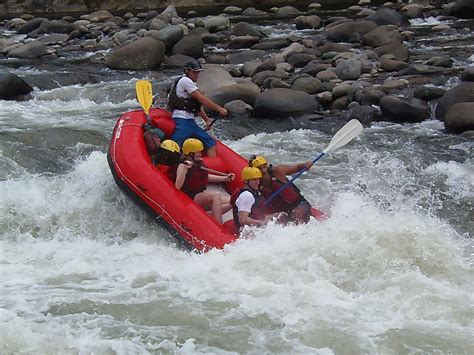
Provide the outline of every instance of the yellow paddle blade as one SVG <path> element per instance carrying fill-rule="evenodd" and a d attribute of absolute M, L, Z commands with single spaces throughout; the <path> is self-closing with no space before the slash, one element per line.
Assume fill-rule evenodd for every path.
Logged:
<path fill-rule="evenodd" d="M 150 81 L 144 80 L 138 80 L 136 83 L 136 93 L 137 99 L 145 112 L 148 115 L 150 107 L 151 107 L 153 98 L 152 93 L 152 86 Z"/>

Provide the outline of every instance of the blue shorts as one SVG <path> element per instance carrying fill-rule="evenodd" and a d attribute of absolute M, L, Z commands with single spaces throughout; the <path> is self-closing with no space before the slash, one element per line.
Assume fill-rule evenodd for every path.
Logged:
<path fill-rule="evenodd" d="M 207 149 L 216 145 L 216 142 L 207 132 L 197 125 L 194 119 L 175 118 L 173 118 L 176 123 L 175 131 L 171 137 L 171 139 L 177 142 L 181 147 L 186 138 L 196 138 L 200 140 Z"/>

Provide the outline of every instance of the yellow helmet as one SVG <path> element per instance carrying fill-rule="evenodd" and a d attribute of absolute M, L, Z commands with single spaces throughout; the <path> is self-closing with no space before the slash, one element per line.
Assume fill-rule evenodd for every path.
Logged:
<path fill-rule="evenodd" d="M 187 155 L 191 153 L 195 153 L 204 150 L 204 148 L 203 144 L 200 140 L 193 138 L 189 138 L 184 141 L 182 148 L 184 154 Z"/>
<path fill-rule="evenodd" d="M 242 171 L 242 181 L 244 181 L 252 179 L 258 179 L 262 178 L 262 173 L 258 168 L 254 167 L 245 167 Z"/>
<path fill-rule="evenodd" d="M 251 167 L 255 167 L 257 168 L 261 166 L 262 165 L 267 164 L 267 163 L 266 159 L 262 156 L 256 156 L 250 163 Z"/>
<path fill-rule="evenodd" d="M 178 144 L 175 141 L 168 139 L 166 140 L 165 140 L 161 143 L 160 147 L 169 151 L 178 153 L 180 152 L 180 148 Z"/>

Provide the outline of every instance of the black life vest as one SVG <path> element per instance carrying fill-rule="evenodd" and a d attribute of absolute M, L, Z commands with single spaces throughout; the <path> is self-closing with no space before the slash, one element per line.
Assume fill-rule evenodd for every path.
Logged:
<path fill-rule="evenodd" d="M 165 137 L 165 133 L 161 129 L 154 127 L 149 123 L 145 123 L 143 126 L 144 132 L 144 138 L 145 144 L 148 154 L 149 154 L 153 164 L 156 165 L 157 163 L 159 151 L 163 148 L 160 147 L 162 141 Z"/>
<path fill-rule="evenodd" d="M 203 191 L 207 188 L 208 182 L 208 172 L 199 167 L 204 165 L 199 163 L 193 162 L 193 166 L 188 169 L 182 188 L 183 193 L 184 192 L 193 199 L 199 193 Z"/>
<path fill-rule="evenodd" d="M 169 111 L 182 110 L 190 112 L 196 115 L 200 112 L 201 104 L 199 101 L 191 97 L 187 98 L 179 97 L 177 94 L 176 89 L 179 81 L 185 77 L 181 77 L 173 83 L 168 96 L 167 107 Z"/>
<path fill-rule="evenodd" d="M 264 220 L 265 216 L 264 212 L 265 210 L 265 201 L 262 195 L 258 192 L 252 190 L 246 187 L 242 187 L 244 188 L 235 191 L 232 195 L 230 199 L 230 203 L 232 207 L 234 224 L 238 232 L 240 232 L 241 227 L 238 214 L 238 209 L 235 203 L 238 198 L 243 192 L 248 191 L 254 196 L 255 202 L 252 207 L 250 212 L 249 217 L 256 220 Z"/>
<path fill-rule="evenodd" d="M 294 208 L 303 201 L 305 201 L 305 199 L 301 194 L 300 190 L 292 183 L 282 191 L 276 196 L 272 200 L 266 207 L 273 213 L 284 212 L 291 213 Z M 267 199 L 283 185 L 286 183 L 281 181 L 276 177 L 275 177 L 271 166 L 269 166 L 268 171 L 271 178 L 271 184 L 268 186 L 262 178 L 261 183 L 261 187 L 262 195 Z"/>

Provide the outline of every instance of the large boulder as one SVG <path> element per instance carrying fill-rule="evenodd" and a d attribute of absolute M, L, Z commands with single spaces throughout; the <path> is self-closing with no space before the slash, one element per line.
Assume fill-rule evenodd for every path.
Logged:
<path fill-rule="evenodd" d="M 474 1 L 470 0 L 456 0 L 456 3 L 453 10 L 453 15 L 458 17 L 461 18 L 474 18 Z"/>
<path fill-rule="evenodd" d="M 229 63 L 232 64 L 241 64 L 255 59 L 264 57 L 266 53 L 265 51 L 261 50 L 246 50 L 241 52 L 235 53 L 231 53 L 229 56 Z"/>
<path fill-rule="evenodd" d="M 246 22 L 239 22 L 229 29 L 228 31 L 229 37 L 230 35 L 241 36 L 250 36 L 264 38 L 262 37 L 267 37 L 266 34 L 261 31 L 253 25 L 250 24 Z"/>
<path fill-rule="evenodd" d="M 473 116 L 474 108 L 474 102 L 466 102 L 462 103 L 455 104 L 448 109 L 445 119 L 444 123 L 447 130 L 454 133 L 462 133 L 470 130 L 474 130 L 474 114 Z"/>
<path fill-rule="evenodd" d="M 393 59 L 399 61 L 406 61 L 408 60 L 410 56 L 410 52 L 407 46 L 397 41 L 395 41 L 388 44 L 374 49 L 374 52 L 380 57 L 387 54 L 393 55 Z"/>
<path fill-rule="evenodd" d="M 326 34 L 328 40 L 335 42 L 359 42 L 365 34 L 373 30 L 377 27 L 377 23 L 370 21 L 351 21 L 349 22 L 345 22 L 325 29 L 324 33 Z"/>
<path fill-rule="evenodd" d="M 374 47 L 378 47 L 383 46 L 395 41 L 400 42 L 403 40 L 400 34 L 397 29 L 390 25 L 384 25 L 380 26 L 364 35 L 363 38 L 363 42 L 368 45 Z"/>
<path fill-rule="evenodd" d="M 54 52 L 54 50 L 49 49 L 44 43 L 37 41 L 32 41 L 15 48 L 8 52 L 8 57 L 11 57 L 29 59 L 39 58 L 45 55 Z"/>
<path fill-rule="evenodd" d="M 16 75 L 11 73 L 6 73 L 4 74 L 0 74 L 0 99 L 5 100 L 16 100 L 21 98 L 29 93 L 33 90 L 30 85 L 29 85 L 22 79 Z"/>
<path fill-rule="evenodd" d="M 366 20 L 375 22 L 378 25 L 390 25 L 403 26 L 408 24 L 407 20 L 400 14 L 394 10 L 390 9 L 386 7 L 381 7 L 374 13 L 368 16 Z"/>
<path fill-rule="evenodd" d="M 311 113 L 318 108 L 318 103 L 312 96 L 304 92 L 283 88 L 276 88 L 274 89 L 269 89 L 258 95 L 254 107 L 255 113 L 261 116 L 272 118 L 286 118 L 292 116 L 298 116 L 307 113 Z"/>
<path fill-rule="evenodd" d="M 183 27 L 178 25 L 171 25 L 155 33 L 149 34 L 153 38 L 164 43 L 166 47 L 166 51 L 170 51 L 177 42 L 183 38 L 184 34 Z"/>
<path fill-rule="evenodd" d="M 408 99 L 388 95 L 380 98 L 380 107 L 384 118 L 397 122 L 420 122 L 430 117 L 430 109 L 428 105 L 425 101 L 416 98 Z"/>
<path fill-rule="evenodd" d="M 444 120 L 447 112 L 449 108 L 455 104 L 459 103 L 468 102 L 474 102 L 474 82 L 465 82 L 451 89 L 441 98 L 436 107 L 435 113 L 435 117 L 439 120 L 445 121 Z"/>
<path fill-rule="evenodd" d="M 29 20 L 20 27 L 17 32 L 19 33 L 17 34 L 26 34 L 31 32 L 37 29 L 41 25 L 43 21 L 49 21 L 45 18 L 39 17 L 38 18 L 34 18 L 30 20 Z"/>
<path fill-rule="evenodd" d="M 230 75 L 228 71 L 219 66 L 210 66 L 212 67 L 207 67 L 200 73 L 197 81 L 197 85 L 201 91 L 207 95 L 217 90 L 221 90 L 225 86 L 236 84 L 235 79 Z"/>
<path fill-rule="evenodd" d="M 178 54 L 186 55 L 195 58 L 199 58 L 203 56 L 204 46 L 203 42 L 199 36 L 188 35 L 184 37 L 180 40 L 173 46 L 172 53 L 173 55 Z"/>
<path fill-rule="evenodd" d="M 222 87 L 218 90 L 211 91 L 209 98 L 220 105 L 224 105 L 229 102 L 235 101 L 236 100 L 244 102 L 252 107 L 254 105 L 258 94 L 260 94 L 260 90 L 259 87 L 251 82 L 244 82 L 242 83 L 233 84 Z"/>
<path fill-rule="evenodd" d="M 144 37 L 134 41 L 129 44 L 114 51 L 106 56 L 105 61 L 105 65 L 109 68 L 119 70 L 151 70 L 159 66 L 163 62 L 165 53 L 165 46 L 162 42 L 149 37 Z"/>
<path fill-rule="evenodd" d="M 362 66 L 360 61 L 355 58 L 350 58 L 350 59 L 338 61 L 336 67 L 336 73 L 339 78 L 343 80 L 357 80 L 361 74 L 361 70 Z"/>
<path fill-rule="evenodd" d="M 230 25 L 230 21 L 228 17 L 222 16 L 213 16 L 206 18 L 204 21 L 204 25 L 205 29 L 212 33 L 217 31 L 227 29 Z"/>

